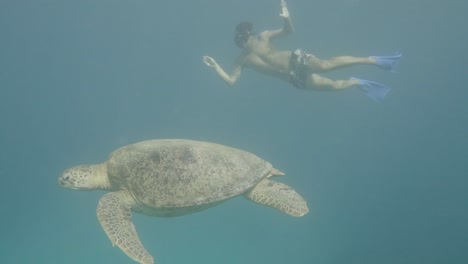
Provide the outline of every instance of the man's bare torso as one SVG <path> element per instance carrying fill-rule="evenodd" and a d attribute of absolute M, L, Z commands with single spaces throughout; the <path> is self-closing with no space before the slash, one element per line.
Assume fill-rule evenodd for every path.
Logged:
<path fill-rule="evenodd" d="M 289 62 L 291 55 L 291 51 L 278 51 L 271 45 L 270 41 L 264 38 L 260 35 L 255 36 L 250 39 L 249 48 L 244 51 L 240 58 L 240 64 L 245 67 L 249 67 L 258 71 L 277 77 L 288 80 L 289 76 Z"/>

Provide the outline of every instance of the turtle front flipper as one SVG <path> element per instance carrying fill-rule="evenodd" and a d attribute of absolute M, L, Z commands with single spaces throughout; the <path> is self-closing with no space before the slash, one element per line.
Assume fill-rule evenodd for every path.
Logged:
<path fill-rule="evenodd" d="M 112 192 L 105 195 L 100 199 L 97 209 L 97 216 L 100 223 L 105 232 L 111 241 L 113 245 L 117 245 L 124 253 L 134 260 L 142 264 L 154 264 L 153 258 L 145 249 L 140 241 L 140 240 L 131 219 L 131 210 L 132 204 L 126 191 L 119 191 L 117 192 Z"/>
<path fill-rule="evenodd" d="M 259 204 L 267 206 L 272 207 L 292 216 L 299 217 L 304 215 L 308 212 L 308 208 L 305 200 L 292 188 L 282 183 L 281 183 L 266 179 L 263 179 L 251 190 L 244 195 L 248 199 Z"/>

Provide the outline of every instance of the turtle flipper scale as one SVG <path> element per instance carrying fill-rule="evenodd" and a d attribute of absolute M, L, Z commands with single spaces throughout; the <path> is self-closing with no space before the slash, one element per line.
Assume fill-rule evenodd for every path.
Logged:
<path fill-rule="evenodd" d="M 131 205 L 126 198 L 129 194 L 124 191 L 119 191 L 117 192 L 111 192 L 103 196 L 100 200 L 97 209 L 97 216 L 100 223 L 105 232 L 111 241 L 113 245 L 117 245 L 127 256 L 142 264 L 153 264 L 154 262 L 153 258 L 146 250 L 141 243 L 131 219 Z"/>
<path fill-rule="evenodd" d="M 248 199 L 259 204 L 271 207 L 279 210 L 285 213 L 296 217 L 300 217 L 308 213 L 308 208 L 305 200 L 292 188 L 282 183 L 273 181 L 268 179 L 263 179 L 251 190 L 244 195 Z"/>

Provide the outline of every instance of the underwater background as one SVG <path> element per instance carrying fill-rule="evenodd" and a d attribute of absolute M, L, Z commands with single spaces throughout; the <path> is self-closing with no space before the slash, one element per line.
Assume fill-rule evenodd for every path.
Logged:
<path fill-rule="evenodd" d="M 468 103 L 468 88 L 466 82 L 468 2 L 460 0 L 437 1 L 417 0 L 289 0 L 288 7 L 296 30 L 294 34 L 274 42 L 279 49 L 303 49 L 321 58 L 343 55 L 363 56 L 404 53 L 395 74 L 370 66 L 353 67 L 326 74 L 333 79 L 347 79 L 351 76 L 380 82 L 393 88 L 382 104 L 376 103 L 356 89 L 333 93 L 309 92 L 295 89 L 291 84 L 246 70 L 235 87 L 228 87 L 202 60 L 202 55 L 211 55 L 229 72 L 239 51 L 233 43 L 234 26 L 241 21 L 252 21 L 257 32 L 282 26 L 279 0 L 198 1 L 88 0 L 1 0 L 0 5 L 0 174 L 1 180 L 0 263 L 135 263 L 119 249 L 113 247 L 97 221 L 95 210 L 103 191 L 79 192 L 59 187 L 57 179 L 63 170 L 76 165 L 104 162 L 111 151 L 128 144 L 150 139 L 183 138 L 215 142 L 251 152 L 269 161 L 288 175 L 277 179 L 296 189 L 308 202 L 310 213 L 301 218 L 294 218 L 250 202 L 240 197 L 199 213 L 176 218 L 154 218 L 134 213 L 133 220 L 142 241 L 157 263 L 276 263 L 371 264 L 409 263 L 468 263 Z"/>

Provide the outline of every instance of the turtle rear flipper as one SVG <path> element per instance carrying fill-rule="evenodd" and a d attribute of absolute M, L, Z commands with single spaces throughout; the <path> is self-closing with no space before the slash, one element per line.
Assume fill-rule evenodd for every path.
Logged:
<path fill-rule="evenodd" d="M 271 207 L 279 210 L 285 213 L 296 217 L 300 217 L 308 213 L 308 208 L 305 200 L 292 188 L 282 183 L 281 183 L 266 179 L 263 179 L 251 190 L 243 195 L 248 199 L 259 204 Z"/>
<path fill-rule="evenodd" d="M 111 192 L 103 196 L 100 200 L 97 209 L 97 217 L 102 227 L 114 246 L 117 245 L 128 256 L 134 260 L 142 264 L 154 264 L 153 258 L 146 250 L 141 243 L 131 219 L 131 205 L 126 198 L 129 194 L 125 191 L 119 191 L 117 192 Z"/>

